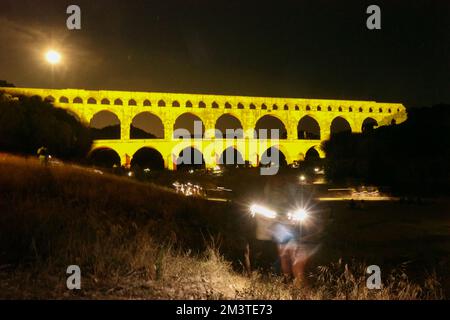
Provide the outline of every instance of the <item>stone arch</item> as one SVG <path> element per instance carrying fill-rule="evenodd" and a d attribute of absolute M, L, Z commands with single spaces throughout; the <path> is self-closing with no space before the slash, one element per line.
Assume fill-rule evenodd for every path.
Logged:
<path fill-rule="evenodd" d="M 69 99 L 67 97 L 63 96 L 62 95 L 59 99 L 59 102 L 62 103 L 69 103 Z"/>
<path fill-rule="evenodd" d="M 128 105 L 131 106 L 137 106 L 137 103 L 135 99 L 131 99 L 128 101 Z"/>
<path fill-rule="evenodd" d="M 335 118 L 334 118 L 330 126 L 330 133 L 331 135 L 335 134 L 342 133 L 346 132 L 351 133 L 352 130 L 350 124 L 344 117 L 340 116 L 339 116 Z"/>
<path fill-rule="evenodd" d="M 204 136 L 205 128 L 204 123 L 200 117 L 190 112 L 186 112 L 177 117 L 176 121 L 174 123 L 174 138 L 180 138 L 185 137 L 185 139 L 188 134 L 192 138 L 201 138 Z M 198 122 L 201 122 L 201 132 L 199 131 L 200 127 L 198 126 Z"/>
<path fill-rule="evenodd" d="M 147 169 L 156 170 L 160 170 L 164 169 L 164 159 L 161 153 L 157 149 L 150 147 L 142 147 L 134 153 L 130 164 L 133 169 L 139 168 L 144 170 Z"/>
<path fill-rule="evenodd" d="M 279 139 L 287 139 L 287 132 L 286 127 L 283 121 L 274 115 L 265 115 L 258 119 L 255 125 L 256 136 L 259 140 L 259 138 L 265 138 L 263 137 L 264 132 L 259 130 L 267 130 L 265 135 L 267 139 L 271 139 L 272 135 L 271 130 L 274 129 L 278 129 Z"/>
<path fill-rule="evenodd" d="M 166 105 L 165 101 L 161 99 L 158 101 L 158 107 L 165 107 Z"/>
<path fill-rule="evenodd" d="M 198 105 L 199 108 L 206 108 L 206 106 L 205 102 L 201 101 L 200 101 Z"/>
<path fill-rule="evenodd" d="M 237 108 L 240 109 L 244 109 L 244 105 L 242 103 L 238 103 Z"/>
<path fill-rule="evenodd" d="M 228 102 L 226 102 L 225 105 L 225 109 L 231 109 L 232 107 L 232 105 Z"/>
<path fill-rule="evenodd" d="M 120 99 L 115 99 L 114 101 L 114 105 L 123 105 L 123 101 Z"/>
<path fill-rule="evenodd" d="M 320 159 L 320 154 L 314 145 L 313 147 L 309 148 L 305 154 L 305 161 L 315 161 Z"/>
<path fill-rule="evenodd" d="M 260 164 L 260 165 L 265 166 L 269 166 L 273 165 L 282 167 L 287 165 L 287 159 L 285 154 L 281 151 L 279 147 L 275 146 L 273 146 L 269 148 L 261 155 Z"/>
<path fill-rule="evenodd" d="M 160 117 L 154 114 L 147 111 L 138 113 L 134 116 L 130 125 L 130 139 L 164 139 L 164 126 L 162 121 Z"/>
<path fill-rule="evenodd" d="M 225 138 L 239 138 L 239 139 L 243 138 L 243 128 L 240 120 L 235 116 L 229 113 L 222 114 L 216 121 L 215 125 L 215 129 L 221 132 L 221 135 L 218 136 L 216 131 L 216 138 L 221 138 L 219 137 Z M 234 134 L 232 136 L 228 137 L 227 134 L 226 130 L 235 130 Z"/>
<path fill-rule="evenodd" d="M 230 166 L 244 165 L 245 163 L 244 159 L 241 153 L 234 147 L 227 147 L 222 153 L 219 158 L 218 163 L 219 165 Z"/>
<path fill-rule="evenodd" d="M 253 109 L 252 110 L 256 109 L 255 103 L 254 105 L 252 102 L 249 106 L 249 109 Z"/>
<path fill-rule="evenodd" d="M 143 106 L 151 106 L 151 104 L 150 100 L 146 99 L 143 101 Z"/>
<path fill-rule="evenodd" d="M 378 126 L 378 122 L 374 119 L 370 117 L 367 117 L 363 122 L 361 128 L 362 132 L 369 132 L 373 130 L 374 128 Z"/>
<path fill-rule="evenodd" d="M 185 148 L 179 153 L 177 158 L 176 161 L 177 170 L 203 169 L 205 168 L 205 162 L 203 154 L 199 150 L 195 148 L 190 146 Z"/>
<path fill-rule="evenodd" d="M 81 115 L 76 112 L 77 111 L 79 110 L 74 109 L 70 109 L 68 108 L 64 110 L 66 111 L 66 112 L 77 120 L 78 122 L 83 123 L 84 123 L 84 120 L 83 120 Z"/>
<path fill-rule="evenodd" d="M 52 96 L 50 95 L 48 96 L 43 99 L 45 102 L 49 102 L 51 103 L 55 102 L 55 98 Z"/>
<path fill-rule="evenodd" d="M 193 108 L 191 107 L 193 106 L 191 101 L 187 100 L 189 101 L 186 101 L 185 107 L 189 108 Z"/>
<path fill-rule="evenodd" d="M 97 102 L 95 98 L 91 97 L 89 99 L 88 97 L 87 103 L 90 104 L 96 104 Z"/>
<path fill-rule="evenodd" d="M 84 103 L 83 102 L 83 99 L 79 97 L 75 97 L 73 100 L 73 103 L 80 104 Z"/>
<path fill-rule="evenodd" d="M 288 165 L 290 163 L 292 159 L 291 158 L 291 154 L 289 148 L 284 145 L 285 144 L 280 143 L 279 144 L 275 144 L 270 147 L 272 147 L 277 148 L 282 154 L 285 158 Z"/>
<path fill-rule="evenodd" d="M 219 108 L 219 107 L 218 103 L 214 101 L 213 103 L 212 101 L 212 108 L 217 108 L 215 109 Z"/>
<path fill-rule="evenodd" d="M 113 149 L 109 147 L 98 147 L 89 152 L 88 157 L 88 163 L 93 166 L 105 168 L 112 168 L 115 166 L 120 167 L 121 163 L 121 159 L 118 153 Z"/>
<path fill-rule="evenodd" d="M 316 119 L 309 115 L 306 115 L 300 119 L 298 123 L 297 130 L 298 136 L 297 134 L 298 139 L 319 140 L 320 140 L 320 126 Z"/>
<path fill-rule="evenodd" d="M 107 110 L 101 110 L 94 114 L 90 120 L 89 125 L 94 139 L 121 139 L 121 124 L 119 118 L 116 114 L 111 111 Z"/>
<path fill-rule="evenodd" d="M 180 103 L 176 100 L 175 99 L 172 103 L 172 107 L 180 107 Z"/>
<path fill-rule="evenodd" d="M 104 105 L 110 105 L 110 103 L 109 99 L 105 98 L 104 97 L 101 101 L 101 104 Z"/>

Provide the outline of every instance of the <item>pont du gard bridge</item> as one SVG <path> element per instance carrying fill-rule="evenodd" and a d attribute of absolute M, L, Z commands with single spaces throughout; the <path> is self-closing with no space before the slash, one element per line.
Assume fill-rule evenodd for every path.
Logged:
<path fill-rule="evenodd" d="M 177 160 L 186 148 L 201 152 L 205 167 L 213 167 L 222 162 L 226 150 L 231 147 L 240 159 L 252 166 L 257 166 L 268 152 L 276 151 L 287 164 L 304 159 L 311 154 L 321 157 L 325 156 L 320 147 L 322 141 L 329 139 L 330 135 L 340 131 L 363 132 L 367 126 L 384 126 L 406 121 L 407 114 L 403 104 L 368 101 L 316 99 L 195 94 L 144 92 L 133 92 L 102 90 L 14 88 L 0 88 L 1 91 L 14 96 L 37 96 L 67 110 L 89 126 L 100 113 L 107 113 L 115 119 L 115 124 L 120 126 L 120 137 L 94 140 L 91 153 L 97 150 L 108 149 L 115 151 L 123 165 L 141 149 L 148 148 L 159 153 L 167 169 L 177 169 Z M 150 128 L 159 133 L 151 138 L 133 137 L 132 127 L 137 118 L 144 124 L 147 120 L 151 122 Z M 185 128 L 191 132 L 195 121 L 201 121 L 201 133 L 181 138 L 173 135 L 177 128 Z M 263 136 L 257 133 L 262 129 L 279 129 L 279 139 L 273 139 L 270 134 Z M 241 133 L 230 139 L 223 139 L 226 129 L 241 129 Z M 216 134 L 223 131 L 223 137 Z"/>

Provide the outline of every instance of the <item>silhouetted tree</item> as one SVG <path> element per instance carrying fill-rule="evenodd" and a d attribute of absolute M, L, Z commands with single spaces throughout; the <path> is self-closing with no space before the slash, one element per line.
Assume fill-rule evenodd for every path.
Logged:
<path fill-rule="evenodd" d="M 7 80 L 0 80 L 0 87 L 15 87 L 15 85 L 6 81 Z"/>
<path fill-rule="evenodd" d="M 322 145 L 327 156 L 327 175 L 330 180 L 341 183 L 348 182 L 372 183 L 380 185 L 389 185 L 402 192 L 411 192 L 448 193 L 450 185 L 450 105 L 438 105 L 431 108 L 409 109 L 408 118 L 403 124 L 384 126 L 362 134 L 342 135 L 336 135 Z"/>
<path fill-rule="evenodd" d="M 42 100 L 38 97 L 28 97 L 22 96 L 18 98 L 13 98 L 8 95 L 0 93 L 0 150 L 10 152 L 34 155 L 39 147 L 44 146 L 48 149 L 50 153 L 62 159 L 78 160 L 84 158 L 91 147 L 92 139 L 88 128 L 81 123 L 64 109 L 56 108 L 50 103 Z"/>

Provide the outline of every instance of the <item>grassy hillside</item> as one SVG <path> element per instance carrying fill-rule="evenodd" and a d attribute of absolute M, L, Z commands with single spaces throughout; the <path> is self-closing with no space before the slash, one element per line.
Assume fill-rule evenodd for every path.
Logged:
<path fill-rule="evenodd" d="M 239 265 L 250 224 L 233 205 L 183 197 L 163 188 L 125 178 L 96 173 L 89 169 L 74 166 L 44 167 L 34 160 L 0 154 L 0 281 L 1 285 L 0 298 L 178 298 L 260 298 L 277 299 L 334 298 L 338 299 L 441 298 L 442 294 L 435 275 L 429 276 L 420 286 L 409 282 L 401 270 L 393 271 L 391 280 L 386 280 L 383 290 L 373 291 L 366 289 L 364 267 L 361 263 L 349 265 L 341 261 L 314 269 L 310 275 L 311 281 L 308 287 L 296 287 L 291 284 L 284 284 L 278 276 L 256 272 L 245 276 Z M 82 291 L 70 291 L 66 289 L 66 267 L 73 264 L 80 265 L 82 272 Z"/>
<path fill-rule="evenodd" d="M 1 160 L 0 175 L 1 210 L 0 223 L 2 245 L 15 250 L 1 251 L 0 259 L 7 263 L 24 263 L 35 258 L 44 259 L 58 255 L 59 259 L 76 257 L 83 260 L 85 255 L 90 255 L 99 241 L 105 240 L 105 246 L 125 245 L 129 239 L 147 235 L 159 243 L 166 243 L 181 247 L 186 247 L 197 252 L 204 250 L 208 240 L 233 231 L 237 232 L 239 223 L 228 214 L 226 222 L 236 221 L 233 226 L 223 221 L 225 212 L 233 213 L 224 203 L 208 203 L 204 200 L 183 197 L 167 189 L 125 178 L 96 173 L 92 170 L 74 166 L 43 167 L 33 159 L 26 160 L 18 157 L 8 157 Z M 10 237 L 11 230 L 15 230 L 16 237 Z M 113 238 L 118 243 L 110 243 Z"/>

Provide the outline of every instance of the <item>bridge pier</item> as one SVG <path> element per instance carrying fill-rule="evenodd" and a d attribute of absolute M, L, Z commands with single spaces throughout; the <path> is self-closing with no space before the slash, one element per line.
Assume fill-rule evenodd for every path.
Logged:
<path fill-rule="evenodd" d="M 176 158 L 171 154 L 167 155 L 164 158 L 164 165 L 165 169 L 170 170 L 176 170 Z"/>

